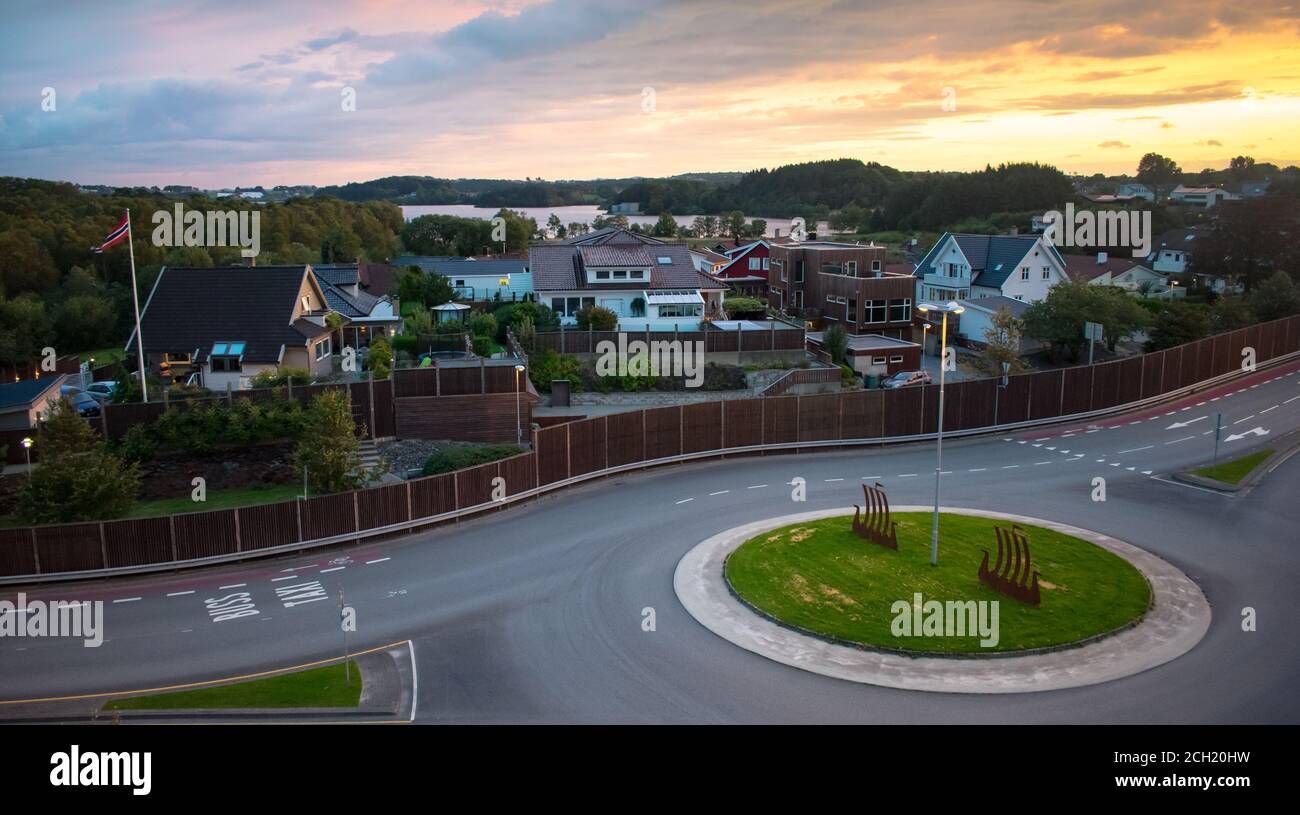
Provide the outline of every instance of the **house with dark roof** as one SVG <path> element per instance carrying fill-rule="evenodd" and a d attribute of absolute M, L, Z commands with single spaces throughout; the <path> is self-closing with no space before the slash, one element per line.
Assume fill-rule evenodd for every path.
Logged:
<path fill-rule="evenodd" d="M 714 273 L 728 284 L 736 291 L 747 296 L 766 298 L 768 287 L 768 276 L 771 260 L 771 245 L 764 239 L 754 240 L 725 249 L 724 254 L 728 259 L 727 263 Z"/>
<path fill-rule="evenodd" d="M 335 348 L 327 315 L 336 311 L 330 304 L 325 288 L 307 264 L 276 266 L 234 266 L 210 268 L 163 267 L 142 309 L 141 324 L 146 369 L 175 380 L 197 371 L 204 386 L 214 390 L 247 388 L 258 373 L 286 368 L 306 370 L 315 378 L 332 373 Z M 133 330 L 125 349 L 129 355 L 135 355 L 137 333 Z"/>
<path fill-rule="evenodd" d="M 606 229 L 560 243 L 536 244 L 530 247 L 529 264 L 538 301 L 551 307 L 565 324 L 574 324 L 580 308 L 598 305 L 609 309 L 620 317 L 620 324 L 654 330 L 670 330 L 674 327 L 694 329 L 703 318 L 721 315 L 722 295 L 728 286 L 718 279 L 697 270 L 690 248 L 620 229 Z"/>
<path fill-rule="evenodd" d="M 925 302 L 943 302 L 1001 295 L 1028 302 L 1043 300 L 1051 287 L 1068 279 L 1063 258 L 1055 247 L 1041 235 L 983 235 L 944 233 L 917 265 L 914 272 L 917 282 L 916 299 Z"/>
<path fill-rule="evenodd" d="M 484 303 L 513 302 L 531 299 L 533 291 L 532 278 L 527 260 L 510 258 L 478 259 L 467 257 L 419 256 L 405 255 L 393 261 L 402 268 L 417 266 L 426 274 L 436 273 L 448 278 L 458 301 Z"/>
<path fill-rule="evenodd" d="M 334 332 L 333 339 L 336 350 L 348 346 L 356 349 L 368 348 L 375 336 L 394 336 L 402 331 L 402 320 L 397 299 L 386 294 L 377 296 L 363 289 L 360 263 L 345 264 L 324 264 L 312 265 L 312 271 L 321 285 L 329 308 L 347 318 L 346 324 Z"/>
<path fill-rule="evenodd" d="M 1189 263 L 1197 233 L 1197 229 L 1193 227 L 1186 227 L 1169 230 L 1157 237 L 1153 242 L 1152 252 L 1147 257 L 1148 264 L 1153 270 L 1164 273 L 1177 274 L 1185 272 Z"/>
<path fill-rule="evenodd" d="M 0 383 L 0 430 L 22 430 L 32 428 L 47 417 L 52 403 L 60 398 L 62 385 L 67 382 L 67 375 L 58 375 Z"/>

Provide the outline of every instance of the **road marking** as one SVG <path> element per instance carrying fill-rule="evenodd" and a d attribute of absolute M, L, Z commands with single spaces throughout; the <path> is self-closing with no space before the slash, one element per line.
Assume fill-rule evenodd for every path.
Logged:
<path fill-rule="evenodd" d="M 1136 421 L 1130 422 L 1129 426 L 1137 425 L 1142 423 L 1142 420 L 1140 420 Z"/>
<path fill-rule="evenodd" d="M 1052 463 L 1049 459 L 1048 461 L 1044 461 L 1036 462 L 1034 466 L 1039 466 Z"/>
<path fill-rule="evenodd" d="M 1096 428 L 1089 430 L 1085 431 L 1086 434 L 1095 433 L 1095 432 L 1099 432 L 1104 428 Z"/>
<path fill-rule="evenodd" d="M 1283 404 L 1288 404 L 1299 399 L 1300 399 L 1300 396 L 1296 396 L 1291 398 L 1284 401 Z"/>
<path fill-rule="evenodd" d="M 908 474 L 901 474 L 896 477 L 900 478 L 915 477 L 918 475 L 915 473 L 910 473 Z"/>
<path fill-rule="evenodd" d="M 276 582 L 280 581 L 298 579 L 298 575 L 295 574 L 271 579 L 271 582 Z"/>
<path fill-rule="evenodd" d="M 384 562 L 391 560 L 391 557 L 384 557 L 382 558 L 366 561 L 366 565 L 371 565 Z"/>
<path fill-rule="evenodd" d="M 710 493 L 709 492 L 709 496 L 715 496 L 729 493 L 731 490 L 721 490 L 723 491 L 718 491 Z"/>
<path fill-rule="evenodd" d="M 407 644 L 410 652 L 412 676 L 412 697 L 410 721 L 414 721 L 418 702 L 418 680 L 413 641 L 407 639 Z"/>
<path fill-rule="evenodd" d="M 1148 445 L 1142 447 L 1119 451 L 1117 454 L 1123 454 L 1128 453 L 1135 452 L 1148 449 L 1152 449 L 1155 445 Z"/>
<path fill-rule="evenodd" d="M 1271 411 L 1275 409 L 1280 406 L 1276 404 L 1264 410 L 1260 411 L 1260 415 Z"/>
<path fill-rule="evenodd" d="M 765 488 L 769 485 L 765 484 L 762 484 L 758 485 L 753 485 L 746 488 L 748 489 L 754 489 Z"/>
<path fill-rule="evenodd" d="M 1053 451 L 1057 448 L 1050 446 L 1045 448 L 1045 449 L 1049 451 Z"/>
<path fill-rule="evenodd" d="M 336 571 L 345 569 L 345 566 L 338 566 L 327 569 L 323 569 L 319 572 L 322 574 Z"/>
<path fill-rule="evenodd" d="M 165 596 L 174 597 L 187 595 L 194 594 L 196 590 L 189 590 L 169 593 Z"/>
<path fill-rule="evenodd" d="M 968 470 L 968 472 L 982 472 L 986 471 L 987 468 L 973 468 Z"/>
<path fill-rule="evenodd" d="M 329 599 L 320 581 L 313 580 L 300 584 L 276 588 L 275 590 L 277 597 L 285 608 L 291 608 L 298 605 Z"/>
<path fill-rule="evenodd" d="M 1142 474 L 1148 475 L 1151 475 L 1153 471 L 1149 470 L 1144 470 L 1143 469 Z"/>
<path fill-rule="evenodd" d="M 219 586 L 219 590 L 225 590 L 245 587 L 248 585 L 245 583 L 240 583 L 238 584 L 234 584 L 222 586 Z"/>
<path fill-rule="evenodd" d="M 953 474 L 953 471 L 941 471 L 940 474 L 942 475 L 949 474 Z"/>
<path fill-rule="evenodd" d="M 1007 465 L 1000 468 L 1003 469 L 1010 469 L 1017 468 L 1021 465 Z"/>
<path fill-rule="evenodd" d="M 115 603 L 124 603 L 138 601 L 142 599 L 142 598 L 138 596 L 136 597 L 124 598 L 116 599 L 111 602 Z"/>
<path fill-rule="evenodd" d="M 1231 424 L 1235 425 L 1256 417 L 1254 413 L 1244 418 L 1236 421 Z"/>
<path fill-rule="evenodd" d="M 1175 440 L 1164 443 L 1167 445 L 1178 443 L 1182 441 L 1193 439 L 1196 437 L 1194 436 L 1188 436 Z"/>
<path fill-rule="evenodd" d="M 315 567 L 319 564 L 314 563 L 306 565 L 292 568 L 283 569 L 280 571 L 286 573 Z"/>
<path fill-rule="evenodd" d="M 866 476 L 868 477 L 863 477 L 863 480 L 879 480 L 884 477 L 882 476 Z"/>
<path fill-rule="evenodd" d="M 1197 418 L 1183 422 L 1175 422 L 1168 426 L 1166 430 L 1183 428 L 1200 421 L 1208 418 L 1208 415 L 1204 415 Z"/>
<path fill-rule="evenodd" d="M 837 482 L 845 480 L 842 478 L 828 478 L 823 480 L 828 483 L 831 482 Z"/>
<path fill-rule="evenodd" d="M 681 500 L 674 502 L 678 505 L 686 503 L 695 500 L 694 498 L 690 498 Z"/>

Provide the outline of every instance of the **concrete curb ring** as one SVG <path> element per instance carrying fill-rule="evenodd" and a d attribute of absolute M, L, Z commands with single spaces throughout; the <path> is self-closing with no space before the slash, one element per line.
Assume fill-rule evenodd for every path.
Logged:
<path fill-rule="evenodd" d="M 1081 646 L 1030 655 L 975 658 L 913 657 L 839 644 L 795 631 L 759 615 L 731 594 L 722 571 L 727 556 L 747 540 L 763 532 L 795 523 L 853 514 L 850 509 L 832 509 L 781 516 L 729 529 L 696 545 L 677 563 L 673 588 L 687 612 L 710 631 L 740 647 L 780 663 L 837 679 L 900 689 L 952 693 L 1015 693 L 1057 690 L 1097 684 L 1136 674 L 1176 659 L 1196 646 L 1208 630 L 1212 610 L 1198 586 L 1177 568 L 1162 559 L 1131 544 L 1089 530 L 1033 517 L 971 509 L 943 507 L 942 512 L 1000 519 L 1044 527 L 1094 543 L 1126 560 L 1143 574 L 1152 588 L 1152 607 L 1139 623 Z M 933 507 L 895 506 L 893 512 L 929 512 Z"/>

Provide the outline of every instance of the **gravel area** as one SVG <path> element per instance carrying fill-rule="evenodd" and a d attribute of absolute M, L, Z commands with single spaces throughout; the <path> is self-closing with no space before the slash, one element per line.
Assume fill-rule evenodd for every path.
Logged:
<path fill-rule="evenodd" d="M 408 470 L 423 468 L 425 462 L 432 454 L 445 450 L 458 447 L 478 447 L 484 445 L 474 442 L 439 440 L 405 439 L 377 443 L 377 453 L 390 472 L 403 477 Z"/>

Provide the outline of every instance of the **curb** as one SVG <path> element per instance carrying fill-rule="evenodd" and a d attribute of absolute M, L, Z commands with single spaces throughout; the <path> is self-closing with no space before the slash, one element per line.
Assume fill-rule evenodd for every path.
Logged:
<path fill-rule="evenodd" d="M 1291 457 L 1300 452 L 1300 428 L 1279 437 L 1282 443 L 1274 453 L 1259 464 L 1243 477 L 1239 483 L 1233 484 L 1197 474 L 1191 469 L 1171 474 L 1172 479 L 1179 482 L 1212 490 L 1232 496 L 1246 494 L 1275 469 Z"/>
<path fill-rule="evenodd" d="M 751 607 L 735 598 L 722 572 L 726 556 L 755 535 L 789 524 L 850 514 L 846 508 L 823 510 L 771 518 L 726 530 L 696 545 L 679 560 L 673 580 L 678 600 L 698 623 L 729 642 L 765 658 L 809 672 L 854 682 L 915 691 L 985 694 L 1038 692 L 1088 686 L 1127 677 L 1173 661 L 1195 647 L 1208 631 L 1212 609 L 1198 586 L 1172 564 L 1132 544 L 1086 529 L 1035 517 L 955 507 L 941 507 L 942 512 L 1014 521 L 1040 526 L 1089 541 L 1123 558 L 1140 571 L 1152 589 L 1152 601 L 1146 614 L 1134 625 L 1124 626 L 1089 641 L 1030 653 L 1018 652 L 971 658 L 920 656 L 841 644 L 807 634 L 752 612 Z M 899 506 L 893 512 L 931 511 L 932 507 Z"/>

